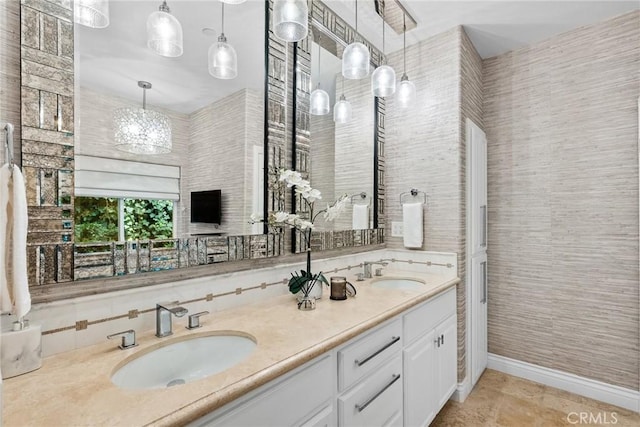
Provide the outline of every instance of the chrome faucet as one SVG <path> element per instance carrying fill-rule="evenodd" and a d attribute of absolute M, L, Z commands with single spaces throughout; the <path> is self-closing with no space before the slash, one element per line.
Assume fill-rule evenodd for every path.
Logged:
<path fill-rule="evenodd" d="M 164 337 L 172 335 L 172 320 L 171 316 L 181 317 L 188 313 L 187 309 L 178 305 L 177 301 L 173 302 L 161 303 L 156 303 L 156 337 Z"/>
<path fill-rule="evenodd" d="M 371 262 L 366 261 L 363 263 L 364 271 L 364 278 L 372 278 L 372 273 L 371 266 L 375 264 L 381 265 L 384 266 L 388 265 L 388 263 L 383 261 Z"/>

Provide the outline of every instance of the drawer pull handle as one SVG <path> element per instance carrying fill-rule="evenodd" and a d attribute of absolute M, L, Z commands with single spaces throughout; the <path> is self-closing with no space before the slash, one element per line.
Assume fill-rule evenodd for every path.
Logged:
<path fill-rule="evenodd" d="M 359 367 L 363 365 L 376 356 L 394 344 L 400 340 L 400 336 L 394 336 L 391 341 L 370 355 L 365 358 L 361 361 L 357 359 L 355 360 L 355 364 Z"/>
<path fill-rule="evenodd" d="M 390 387 L 399 379 L 401 375 L 399 374 L 395 374 L 392 376 L 392 380 L 388 383 L 380 390 L 374 395 L 370 398 L 364 403 L 360 405 L 361 404 L 356 404 L 355 407 L 358 411 L 359 412 L 361 412 Z"/>

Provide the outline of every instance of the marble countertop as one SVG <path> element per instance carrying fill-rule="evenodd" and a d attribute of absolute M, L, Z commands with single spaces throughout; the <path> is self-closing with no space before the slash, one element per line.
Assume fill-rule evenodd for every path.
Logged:
<path fill-rule="evenodd" d="M 299 311 L 293 295 L 284 295 L 220 312 L 202 318 L 203 327 L 191 332 L 183 327 L 184 319 L 174 319 L 174 336 L 158 339 L 151 330 L 137 333 L 139 347 L 122 351 L 111 341 L 45 358 L 40 370 L 3 381 L 3 423 L 5 427 L 16 426 L 152 425 L 163 426 L 184 425 L 222 406 L 396 315 L 457 284 L 459 280 L 436 275 L 399 272 L 385 272 L 386 277 L 420 278 L 427 282 L 422 290 L 399 290 L 370 287 L 371 280 L 356 282 L 354 277 L 346 276 L 357 288 L 357 296 L 343 301 L 331 301 L 327 290 L 314 311 Z M 138 390 L 122 390 L 111 382 L 110 377 L 114 370 L 132 356 L 192 335 L 201 335 L 224 330 L 244 332 L 256 338 L 258 346 L 247 359 L 227 370 L 203 379 L 166 389 Z"/>

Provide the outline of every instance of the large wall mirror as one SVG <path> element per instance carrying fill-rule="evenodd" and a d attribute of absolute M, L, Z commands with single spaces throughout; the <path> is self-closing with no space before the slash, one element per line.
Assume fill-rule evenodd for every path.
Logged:
<path fill-rule="evenodd" d="M 384 164 L 384 100 L 378 100 L 371 94 L 369 78 L 353 80 L 343 78 L 341 64 L 343 50 L 356 36 L 354 30 L 321 1 L 313 0 L 310 9 L 310 36 L 298 43 L 296 53 L 296 117 L 293 155 L 295 168 L 310 180 L 312 186 L 322 192 L 324 202 L 329 203 L 345 193 L 350 199 L 345 212 L 332 222 L 324 222 L 319 216 L 312 236 L 312 246 L 314 250 L 339 247 L 356 246 L 383 242 L 384 216 L 384 185 L 380 177 Z M 318 87 L 328 92 L 330 109 L 327 114 L 310 114 L 310 93 Z M 334 116 L 335 103 L 343 99 L 351 105 L 351 117 L 343 122 Z M 372 62 L 372 70 L 380 63 L 381 53 L 367 41 L 362 41 L 370 47 Z M 304 249 L 299 236 L 294 242 L 294 252 Z M 303 203 L 294 203 L 300 214 L 305 214 Z"/>
<path fill-rule="evenodd" d="M 159 0 L 111 0 L 110 23 L 106 28 L 89 28 L 74 23 L 72 3 L 54 3 L 44 0 L 24 0 L 21 7 L 22 168 L 26 178 L 29 215 L 28 270 L 35 300 L 45 300 L 62 289 L 65 296 L 75 295 L 73 289 L 87 289 L 91 293 L 129 286 L 124 282 L 106 282 L 145 273 L 240 260 L 251 260 L 285 254 L 283 233 L 267 233 L 264 224 L 250 224 L 250 215 L 292 208 L 288 194 L 272 185 L 279 169 L 295 166 L 295 156 L 308 156 L 300 144 L 309 146 L 309 128 L 295 103 L 304 102 L 304 95 L 298 98 L 293 94 L 309 90 L 294 71 L 301 47 L 310 51 L 313 39 L 298 45 L 277 40 L 268 25 L 274 1 L 250 1 L 237 5 L 225 4 L 224 33 L 238 56 L 238 76 L 233 80 L 220 80 L 209 75 L 207 63 L 208 47 L 215 43 L 221 31 L 222 3 L 218 1 L 181 0 L 168 2 L 171 12 L 183 25 L 183 54 L 178 57 L 161 57 L 147 48 L 146 19 L 163 3 Z M 339 231 L 338 224 L 317 233 L 314 250 L 381 244 L 384 192 L 380 163 L 380 116 L 384 106 L 379 104 L 367 123 L 374 125 L 373 154 L 366 156 L 374 183 L 352 189 L 336 187 L 337 174 L 333 174 L 332 190 L 366 194 L 364 201 L 371 206 L 368 229 Z M 171 151 L 159 155 L 119 150 L 116 146 L 114 118 L 116 112 L 138 109 L 144 105 L 171 123 Z M 175 279 L 178 275 L 155 273 L 134 281 L 139 286 Z M 310 18 L 325 6 L 317 0 L 310 2 Z M 341 19 L 330 14 L 329 19 L 347 29 L 348 38 L 354 33 Z M 347 171 L 349 165 L 326 165 L 327 169 Z M 208 268 L 197 270 L 199 275 L 223 270 Z M 351 222 L 350 212 L 343 220 Z"/>

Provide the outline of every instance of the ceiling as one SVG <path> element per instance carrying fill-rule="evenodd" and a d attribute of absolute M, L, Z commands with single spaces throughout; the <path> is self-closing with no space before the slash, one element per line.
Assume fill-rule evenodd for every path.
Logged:
<path fill-rule="evenodd" d="M 189 113 L 220 98 L 246 87 L 262 90 L 264 86 L 264 0 L 249 0 L 241 5 L 225 5 L 225 34 L 238 53 L 238 78 L 231 80 L 217 80 L 209 75 L 207 69 L 207 50 L 220 32 L 221 6 L 219 0 L 168 0 L 171 11 L 181 22 L 184 34 L 184 55 L 178 58 L 160 57 L 146 48 L 146 17 L 157 9 L 162 0 L 110 0 L 110 26 L 104 29 L 91 29 L 76 25 L 76 58 L 80 58 L 78 84 L 133 99 L 141 99 L 142 95 L 137 85 L 138 80 L 149 80 L 154 86 L 147 96 L 148 103 L 185 113 Z M 553 35 L 596 22 L 640 8 L 640 2 L 620 0 L 594 1 L 537 1 L 461 1 L 399 0 L 403 7 L 416 19 L 417 27 L 407 32 L 407 46 L 462 24 L 481 57 L 487 58 L 540 41 Z M 375 12 L 373 0 L 358 0 L 358 31 L 378 48 L 382 48 L 382 20 Z M 327 5 L 354 27 L 355 0 L 325 0 Z M 387 53 L 402 49 L 402 37 L 387 27 L 385 49 Z M 207 26 L 216 30 L 216 36 L 204 35 L 201 30 Z"/>

